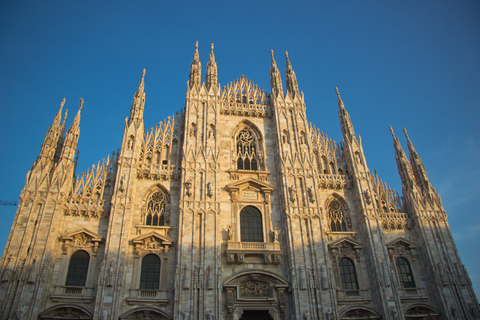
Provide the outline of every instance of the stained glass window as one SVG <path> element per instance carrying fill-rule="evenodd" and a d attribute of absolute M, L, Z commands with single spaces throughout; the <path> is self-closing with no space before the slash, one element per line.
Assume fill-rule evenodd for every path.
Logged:
<path fill-rule="evenodd" d="M 258 169 L 256 156 L 257 158 L 256 147 L 256 142 L 255 138 L 251 132 L 247 130 L 242 130 L 237 137 L 236 145 L 237 153 L 237 169 L 242 170 L 256 170 Z"/>
<path fill-rule="evenodd" d="M 340 273 L 341 277 L 342 287 L 345 290 L 358 290 L 358 283 L 354 264 L 352 260 L 348 258 L 342 258 L 339 263 Z"/>
<path fill-rule="evenodd" d="M 397 258 L 396 263 L 397 271 L 400 283 L 401 284 L 403 288 L 415 288 L 415 285 L 412 272 L 408 260 L 402 257 L 398 257 L 400 258 Z"/>
<path fill-rule="evenodd" d="M 160 259 L 157 255 L 153 254 L 148 254 L 143 258 L 142 262 L 140 284 L 140 289 L 153 290 L 159 290 L 160 272 Z"/>
<path fill-rule="evenodd" d="M 342 206 L 339 201 L 334 200 L 329 204 L 328 209 L 328 215 L 332 233 L 333 232 L 338 232 L 347 231 L 347 227 L 346 225 L 344 211 Z"/>
<path fill-rule="evenodd" d="M 86 283 L 87 276 L 89 263 L 89 254 L 83 250 L 79 250 L 74 253 L 71 258 L 66 281 L 66 286 L 75 286 L 84 287 Z"/>
<path fill-rule="evenodd" d="M 247 206 L 241 210 L 240 214 L 241 236 L 241 242 L 263 242 L 263 233 L 262 216 L 260 211 L 256 208 L 252 206 Z"/>
<path fill-rule="evenodd" d="M 155 226 L 164 226 L 164 221 L 165 199 L 165 195 L 161 192 L 156 192 L 149 197 L 147 204 L 146 220 L 145 224 Z"/>

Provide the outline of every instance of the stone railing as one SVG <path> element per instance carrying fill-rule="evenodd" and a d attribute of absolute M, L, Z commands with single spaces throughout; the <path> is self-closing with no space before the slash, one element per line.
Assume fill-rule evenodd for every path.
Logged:
<path fill-rule="evenodd" d="M 338 300 L 370 300 L 371 298 L 368 290 L 349 290 L 337 289 L 337 296 Z"/>
<path fill-rule="evenodd" d="M 78 216 L 96 218 L 102 217 L 104 215 L 105 205 L 106 200 L 100 199 L 88 199 L 77 197 L 79 198 L 69 198 L 65 204 L 64 215 L 69 216 Z"/>
<path fill-rule="evenodd" d="M 126 298 L 128 304 L 132 305 L 139 304 L 148 304 L 152 303 L 160 305 L 167 305 L 170 301 L 168 298 L 168 292 L 160 290 L 142 289 L 130 289 L 130 297 Z"/>
<path fill-rule="evenodd" d="M 417 300 L 422 298 L 426 299 L 428 298 L 428 294 L 427 294 L 425 289 L 423 288 L 397 288 L 397 291 L 402 301 L 403 300 Z"/>
<path fill-rule="evenodd" d="M 255 104 L 232 102 L 227 103 L 223 102 L 220 111 L 221 114 L 230 115 L 244 116 L 251 117 L 271 117 L 272 113 L 271 109 L 268 105 L 262 104 Z"/>
<path fill-rule="evenodd" d="M 138 165 L 137 170 L 137 179 L 154 180 L 168 180 L 172 179 L 174 180 L 178 180 L 180 174 L 175 165 L 161 164 L 155 164 L 143 163 Z"/>
<path fill-rule="evenodd" d="M 347 176 L 343 175 L 329 174 L 319 174 L 318 177 L 318 181 L 320 188 L 325 189 L 346 189 L 350 188 L 350 181 Z"/>
<path fill-rule="evenodd" d="M 95 288 L 89 287 L 67 286 L 54 286 L 54 293 L 50 297 L 53 302 L 79 302 L 90 303 L 94 301 L 95 297 Z"/>
<path fill-rule="evenodd" d="M 280 263 L 283 252 L 280 247 L 280 242 L 267 243 L 261 242 L 233 242 L 229 241 L 227 244 L 227 248 L 225 252 L 227 259 L 228 263 L 238 263 L 240 264 L 245 262 L 245 255 L 264 255 L 264 264 L 269 264 L 271 263 L 276 264 Z"/>
<path fill-rule="evenodd" d="M 381 213 L 380 218 L 381 216 L 382 226 L 385 230 L 404 230 L 405 228 L 410 229 L 411 229 L 411 223 L 409 217 L 407 213 L 389 212 L 387 213 Z"/>

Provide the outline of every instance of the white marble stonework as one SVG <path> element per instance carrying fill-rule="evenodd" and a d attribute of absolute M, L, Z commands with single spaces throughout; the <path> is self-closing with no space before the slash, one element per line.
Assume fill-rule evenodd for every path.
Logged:
<path fill-rule="evenodd" d="M 421 160 L 408 136 L 409 159 L 392 130 L 396 160 L 403 187 L 401 197 L 368 168 L 361 142 L 337 90 L 342 143 L 335 142 L 307 121 L 305 102 L 287 53 L 286 82 L 284 87 L 272 50 L 270 92 L 265 91 L 244 76 L 222 87 L 218 82 L 213 43 L 203 83 L 197 44 L 187 85 L 185 108 L 166 119 L 150 130 L 144 129 L 145 69 L 126 122 L 121 149 L 74 179 L 82 100 L 72 126 L 67 129 L 62 121 L 65 99 L 47 132 L 39 155 L 28 174 L 5 253 L 0 262 L 0 319 L 179 319 L 183 320 L 312 319 L 480 319 L 478 304 L 470 280 L 457 252 L 440 198 L 431 184 Z"/>

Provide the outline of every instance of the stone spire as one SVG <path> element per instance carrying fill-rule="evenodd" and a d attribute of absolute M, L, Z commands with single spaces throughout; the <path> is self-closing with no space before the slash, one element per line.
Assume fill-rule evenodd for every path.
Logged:
<path fill-rule="evenodd" d="M 348 138 L 350 140 L 355 139 L 355 134 L 352 122 L 348 113 L 345 108 L 344 104 L 341 98 L 337 87 L 335 88 L 337 95 L 338 99 L 339 115 L 340 120 L 341 128 L 344 138 Z"/>
<path fill-rule="evenodd" d="M 80 113 L 83 106 L 84 102 L 83 98 L 80 98 L 80 106 L 78 110 L 76 115 L 75 116 L 72 125 L 69 130 L 77 130 L 79 127 L 81 113 Z"/>
<path fill-rule="evenodd" d="M 285 52 L 286 60 L 286 66 L 287 68 L 286 73 L 286 77 L 287 91 L 291 93 L 292 97 L 294 97 L 299 94 L 298 84 L 297 82 L 295 73 L 292 68 L 288 55 L 288 51 Z"/>
<path fill-rule="evenodd" d="M 59 110 L 54 119 L 52 126 L 54 127 L 58 127 L 60 123 L 62 115 L 62 110 L 64 105 L 66 101 L 66 100 L 64 97 L 62 101 L 61 100 L 61 105 Z"/>
<path fill-rule="evenodd" d="M 398 139 L 395 135 L 391 126 L 390 127 L 390 131 L 392 135 L 394 143 L 395 152 L 395 156 L 400 177 L 401 177 L 402 184 L 405 189 L 413 189 L 415 182 L 415 178 L 412 172 L 412 168 L 410 163 L 406 156 L 406 155 Z"/>
<path fill-rule="evenodd" d="M 413 171 L 415 177 L 418 184 L 424 188 L 428 191 L 430 191 L 431 184 L 428 178 L 426 170 L 421 159 L 415 149 L 409 137 L 405 128 L 403 128 L 404 133 L 407 139 L 410 161 Z"/>
<path fill-rule="evenodd" d="M 145 102 L 145 98 L 144 85 L 145 87 L 144 79 L 146 71 L 147 70 L 143 69 L 142 76 L 138 89 L 138 90 L 134 95 L 129 121 L 129 125 L 133 120 L 139 121 L 143 120 L 144 106 Z"/>
<path fill-rule="evenodd" d="M 213 53 L 214 44 L 212 42 L 211 47 L 210 58 L 208 63 L 207 64 L 207 69 L 206 82 L 207 90 L 209 90 L 213 85 L 214 89 L 217 85 L 217 78 L 218 80 L 217 73 L 217 65 L 215 61 L 214 51 Z"/>
<path fill-rule="evenodd" d="M 274 52 L 275 51 L 271 50 L 271 67 L 270 71 L 271 85 L 272 92 L 275 96 L 279 94 L 283 95 L 283 89 L 281 77 L 279 70 L 276 64 L 276 62 L 274 58 Z"/>
<path fill-rule="evenodd" d="M 189 87 L 191 88 L 196 85 L 197 86 L 201 85 L 200 84 L 201 78 L 201 64 L 199 60 L 198 45 L 198 41 L 196 41 L 196 47 L 194 55 L 194 58 L 191 63 L 191 68 L 189 78 Z"/>

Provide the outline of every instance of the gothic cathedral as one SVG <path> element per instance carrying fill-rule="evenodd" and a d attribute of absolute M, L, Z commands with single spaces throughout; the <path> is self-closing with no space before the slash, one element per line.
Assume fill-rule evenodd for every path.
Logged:
<path fill-rule="evenodd" d="M 287 53 L 285 90 L 272 50 L 270 74 L 272 92 L 268 93 L 243 76 L 223 87 L 218 84 L 216 64 L 212 44 L 205 81 L 201 82 L 201 67 L 197 44 L 187 86 L 185 107 L 150 130 L 145 129 L 143 119 L 145 99 L 144 71 L 125 125 L 121 149 L 75 178 L 76 158 L 82 100 L 71 127 L 65 132 L 64 100 L 46 134 L 39 156 L 28 173 L 6 249 L 0 263 L 0 319 L 203 320 L 273 319 L 278 320 L 417 319 L 480 319 L 478 303 L 469 278 L 456 249 L 441 200 L 429 180 L 422 161 L 407 134 L 409 159 L 391 129 L 403 196 L 399 195 L 368 168 L 360 137 L 355 134 L 351 120 L 337 89 L 340 124 L 344 142 L 337 143 L 307 121 L 305 102 Z"/>

